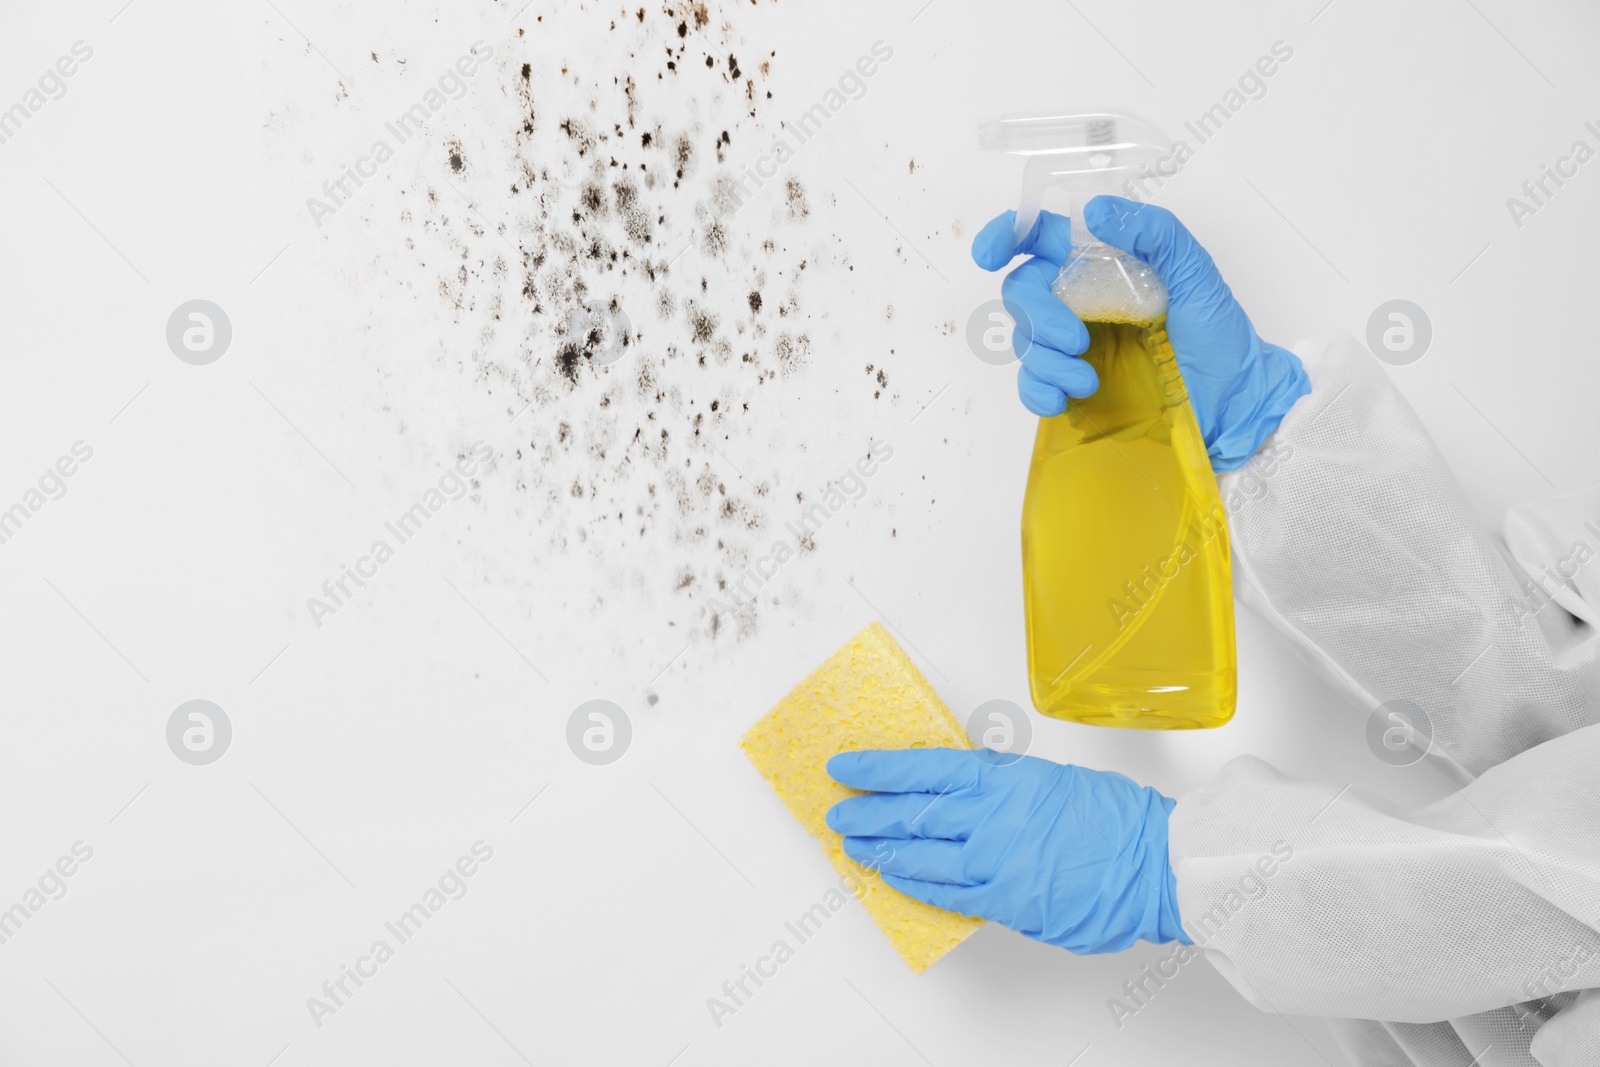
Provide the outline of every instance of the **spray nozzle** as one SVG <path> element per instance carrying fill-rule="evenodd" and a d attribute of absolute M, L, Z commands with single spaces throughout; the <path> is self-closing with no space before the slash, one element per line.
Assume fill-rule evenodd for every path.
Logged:
<path fill-rule="evenodd" d="M 1082 219 L 1083 205 L 1096 194 L 1117 191 L 1118 183 L 1138 176 L 1142 168 L 1152 165 L 1172 151 L 1172 142 L 1152 124 L 1135 117 L 1110 113 L 1010 116 L 986 120 L 979 124 L 979 147 L 1028 157 L 1017 212 L 1015 239 L 1019 242 L 1031 231 L 1043 207 L 1045 194 L 1054 188 L 1066 192 L 1074 247 L 1086 248 L 1099 243 L 1088 230 Z"/>

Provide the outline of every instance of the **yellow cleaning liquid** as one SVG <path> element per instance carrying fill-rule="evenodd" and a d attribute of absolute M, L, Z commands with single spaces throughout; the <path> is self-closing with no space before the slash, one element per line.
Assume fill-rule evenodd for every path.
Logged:
<path fill-rule="evenodd" d="M 1237 694 L 1228 532 L 1218 487 L 1166 333 L 1164 312 L 1153 321 L 1086 321 L 1092 343 L 1084 357 L 1099 374 L 1100 386 L 1091 397 L 1071 401 L 1064 414 L 1040 421 L 1025 497 L 1023 521 L 1023 565 L 1031 692 L 1035 707 L 1048 716 L 1092 724 L 1140 728 L 1218 727 L 1232 718 Z M 1100 309 L 1103 320 L 1130 317 Z"/>

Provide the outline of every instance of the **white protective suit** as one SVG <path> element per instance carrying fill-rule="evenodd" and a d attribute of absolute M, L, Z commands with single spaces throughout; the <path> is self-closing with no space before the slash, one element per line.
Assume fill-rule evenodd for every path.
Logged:
<path fill-rule="evenodd" d="M 1347 334 L 1300 349 L 1313 385 L 1253 462 L 1225 477 L 1238 599 L 1273 623 L 1367 710 L 1400 698 L 1423 708 L 1433 729 L 1432 758 L 1462 785 L 1454 795 L 1419 810 L 1407 810 L 1342 786 L 1289 780 L 1253 756 L 1233 760 L 1214 783 L 1181 796 L 1170 819 L 1170 854 L 1185 928 L 1221 973 L 1257 1007 L 1277 1014 L 1328 1016 L 1337 1040 L 1360 1067 L 1600 1067 L 1600 620 L 1600 486 L 1515 510 L 1506 520 L 1503 543 L 1480 527 L 1428 433 L 1371 355 Z"/>

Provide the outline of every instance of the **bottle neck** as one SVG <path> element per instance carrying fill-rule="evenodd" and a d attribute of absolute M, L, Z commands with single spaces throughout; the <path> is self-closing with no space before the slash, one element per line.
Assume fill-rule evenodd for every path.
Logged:
<path fill-rule="evenodd" d="M 1062 415 L 1041 419 L 1037 446 L 1051 454 L 1093 438 L 1117 434 L 1127 427 L 1166 417 L 1164 413 L 1187 403 L 1187 393 L 1166 333 L 1164 318 L 1141 324 L 1086 321 L 1091 343 L 1082 357 L 1095 369 L 1100 385 L 1090 397 L 1070 400 Z"/>

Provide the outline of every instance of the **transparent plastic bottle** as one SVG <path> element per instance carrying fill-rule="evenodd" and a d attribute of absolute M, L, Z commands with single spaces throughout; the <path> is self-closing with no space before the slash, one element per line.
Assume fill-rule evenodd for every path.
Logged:
<path fill-rule="evenodd" d="M 1166 290 L 1150 266 L 1097 241 L 1081 223 L 1081 205 L 1115 174 L 1160 151 L 1159 139 L 1130 142 L 1128 126 L 1150 130 L 1136 120 L 1102 114 L 1030 120 L 1021 137 L 1034 150 L 1017 229 L 1031 229 L 1045 184 L 1062 184 L 1071 192 L 1074 249 L 1053 290 L 1088 326 L 1091 344 L 1084 356 L 1100 377 L 1095 395 L 1070 402 L 1064 414 L 1040 420 L 1026 491 L 1022 527 L 1024 590 L 1031 694 L 1036 708 L 1048 716 L 1093 724 L 1140 728 L 1192 728 L 1222 725 L 1232 717 L 1237 697 L 1228 531 L 1220 493 L 1165 330 Z"/>

